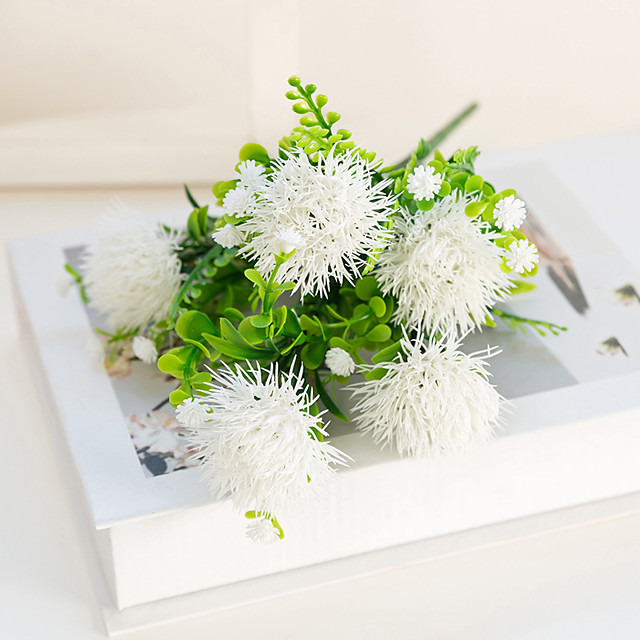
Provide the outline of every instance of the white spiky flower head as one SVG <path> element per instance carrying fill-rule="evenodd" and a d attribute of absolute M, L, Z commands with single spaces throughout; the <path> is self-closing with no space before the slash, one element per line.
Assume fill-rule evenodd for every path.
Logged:
<path fill-rule="evenodd" d="M 356 366 L 352 356 L 345 350 L 339 347 L 333 347 L 326 352 L 325 358 L 325 362 L 331 373 L 341 376 L 349 376 L 355 372 Z"/>
<path fill-rule="evenodd" d="M 537 247 L 526 239 L 520 239 L 512 242 L 509 246 L 506 258 L 506 263 L 508 267 L 517 273 L 522 274 L 530 271 L 538 264 L 539 258 L 537 251 Z"/>
<path fill-rule="evenodd" d="M 311 408 L 315 401 L 304 378 L 303 368 L 296 374 L 293 365 L 289 372 L 281 373 L 277 364 L 271 364 L 268 371 L 247 362 L 246 368 L 225 366 L 213 373 L 213 386 L 198 400 L 211 410 L 208 421 L 191 428 L 192 441 L 198 448 L 197 455 L 201 462 L 201 470 L 214 496 L 221 497 L 229 493 L 235 506 L 243 511 L 252 510 L 262 513 L 276 514 L 293 507 L 299 502 L 327 489 L 335 474 L 335 464 L 345 464 L 346 456 L 326 441 L 321 441 L 317 434 L 327 435 L 320 416 L 311 414 Z"/>
<path fill-rule="evenodd" d="M 383 446 L 395 446 L 401 454 L 424 456 L 438 452 L 463 450 L 474 443 L 487 440 L 492 436 L 498 425 L 499 412 L 503 399 L 489 382 L 486 358 L 496 354 L 497 350 L 492 349 L 468 355 L 459 350 L 460 342 L 450 334 L 440 341 L 420 339 L 410 340 L 406 335 L 401 341 L 401 350 L 394 360 L 383 365 L 388 371 L 381 379 L 351 384 L 352 394 L 357 401 L 354 407 L 355 421 L 361 430 L 372 435 L 375 442 Z"/>
<path fill-rule="evenodd" d="M 165 318 L 171 303 L 179 291 L 183 277 L 181 273 L 181 263 L 177 255 L 176 235 L 165 232 L 157 223 L 138 212 L 124 207 L 120 207 L 100 222 L 98 239 L 86 248 L 83 258 L 84 281 L 91 305 L 104 315 L 112 329 L 137 329 Z"/>
<path fill-rule="evenodd" d="M 137 335 L 133 338 L 132 345 L 133 353 L 138 359 L 147 364 L 155 364 L 158 357 L 158 352 L 154 341 L 144 336 Z"/>
<path fill-rule="evenodd" d="M 519 228 L 522 224 L 526 216 L 526 212 L 525 203 L 513 195 L 510 195 L 497 202 L 494 208 L 494 216 L 496 225 L 504 231 L 508 231 Z"/>
<path fill-rule="evenodd" d="M 492 241 L 502 236 L 497 232 L 491 231 L 489 223 L 465 215 L 466 199 L 452 195 L 439 200 L 432 209 L 426 212 L 419 211 L 413 216 L 406 212 L 398 217 L 394 225 L 395 239 L 381 255 L 376 268 L 376 275 L 384 295 L 393 294 L 397 299 L 398 305 L 394 316 L 395 320 L 414 325 L 421 324 L 432 333 L 444 333 L 456 327 L 463 333 L 484 321 L 490 308 L 505 295 L 511 285 L 509 277 L 500 269 L 504 250 Z"/>
<path fill-rule="evenodd" d="M 260 193 L 251 216 L 240 225 L 250 239 L 243 249 L 256 263 L 257 270 L 266 278 L 274 268 L 273 254 L 282 250 L 282 236 L 295 233 L 296 243 L 290 243 L 297 251 L 280 268 L 279 279 L 294 281 L 302 295 L 311 294 L 326 295 L 332 282 L 341 283 L 346 280 L 352 283 L 369 255 L 376 252 L 386 245 L 389 235 L 384 225 L 390 213 L 393 199 L 383 191 L 390 183 L 389 179 L 373 185 L 373 169 L 370 163 L 359 156 L 357 149 L 338 154 L 331 151 L 325 159 L 320 153 L 317 165 L 313 165 L 305 153 L 290 153 L 284 160 L 276 160 L 272 165 L 274 169 Z"/>
<path fill-rule="evenodd" d="M 407 178 L 407 190 L 417 199 L 422 199 L 431 200 L 435 194 L 439 192 L 442 186 L 443 178 L 443 173 L 437 173 L 433 167 L 428 165 L 418 165 Z"/>
<path fill-rule="evenodd" d="M 209 409 L 200 402 L 194 398 L 186 398 L 176 409 L 176 417 L 179 423 L 188 428 L 194 429 L 198 427 L 209 420 L 211 416 Z"/>
<path fill-rule="evenodd" d="M 248 538 L 255 542 L 263 544 L 269 544 L 278 541 L 280 538 L 280 532 L 273 524 L 271 520 L 265 516 L 258 516 L 250 520 L 246 527 L 246 534 Z"/>
<path fill-rule="evenodd" d="M 227 223 L 212 233 L 212 237 L 217 243 L 226 248 L 233 248 L 241 245 L 244 240 L 244 234 L 235 225 Z"/>

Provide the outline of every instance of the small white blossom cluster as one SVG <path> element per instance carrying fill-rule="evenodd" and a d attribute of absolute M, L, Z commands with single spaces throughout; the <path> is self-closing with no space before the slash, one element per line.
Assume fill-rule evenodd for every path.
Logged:
<path fill-rule="evenodd" d="M 351 355 L 343 349 L 338 347 L 330 348 L 325 355 L 325 362 L 331 373 L 340 376 L 349 376 L 354 373 L 356 369 L 356 365 Z"/>
<path fill-rule="evenodd" d="M 433 167 L 426 165 L 418 165 L 409 176 L 407 182 L 407 190 L 418 200 L 424 199 L 430 200 L 440 191 L 443 181 L 443 177 L 442 173 L 436 172 Z"/>
<path fill-rule="evenodd" d="M 230 494 L 232 502 L 241 510 L 273 514 L 288 510 L 300 502 L 326 490 L 334 477 L 336 465 L 344 465 L 347 457 L 323 438 L 327 435 L 320 416 L 311 414 L 311 407 L 317 400 L 311 396 L 302 371 L 280 372 L 278 364 L 272 364 L 267 371 L 247 363 L 246 367 L 224 367 L 213 374 L 213 387 L 196 401 L 186 401 L 177 410 L 178 420 L 187 427 L 202 459 L 201 470 L 214 495 L 221 497 Z"/>
<path fill-rule="evenodd" d="M 252 214 L 255 208 L 256 201 L 266 184 L 267 178 L 264 166 L 253 160 L 246 160 L 237 165 L 236 172 L 240 175 L 236 187 L 225 194 L 222 207 L 223 214 L 232 218 L 241 218 Z M 222 246 L 228 248 L 240 246 L 245 241 L 245 234 L 234 224 L 229 222 L 212 233 L 214 239 Z"/>
<path fill-rule="evenodd" d="M 132 341 L 132 347 L 134 354 L 138 359 L 147 364 L 155 364 L 158 357 L 158 352 L 154 341 L 146 337 L 137 334 Z"/>
<path fill-rule="evenodd" d="M 320 154 L 317 165 L 311 163 L 305 153 L 291 153 L 283 160 L 277 160 L 272 163 L 273 172 L 262 188 L 249 217 L 238 226 L 249 240 L 242 250 L 256 264 L 256 268 L 266 277 L 274 268 L 273 253 L 296 251 L 282 266 L 278 276 L 283 280 L 292 280 L 303 296 L 307 294 L 327 295 L 331 283 L 354 282 L 367 257 L 379 251 L 386 245 L 389 235 L 384 226 L 392 210 L 393 199 L 384 192 L 390 181 L 386 180 L 373 184 L 373 168 L 354 151 L 337 154 L 332 151 L 325 158 Z"/>
<path fill-rule="evenodd" d="M 497 352 L 488 348 L 486 352 L 467 355 L 459 350 L 460 341 L 449 334 L 439 341 L 420 338 L 412 341 L 405 335 L 401 342 L 401 351 L 393 361 L 383 364 L 388 372 L 381 379 L 352 384 L 352 395 L 357 400 L 354 410 L 356 423 L 363 432 L 371 434 L 375 442 L 383 446 L 395 445 L 401 454 L 425 456 L 438 451 L 460 451 L 477 442 L 489 439 L 497 427 L 500 406 L 503 399 L 489 382 L 485 359 Z"/>

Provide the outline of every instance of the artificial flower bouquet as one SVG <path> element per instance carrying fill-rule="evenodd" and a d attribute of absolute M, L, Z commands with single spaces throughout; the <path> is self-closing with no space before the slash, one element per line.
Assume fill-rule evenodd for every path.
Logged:
<path fill-rule="evenodd" d="M 537 249 L 519 229 L 527 213 L 514 189 L 499 190 L 474 172 L 477 147 L 460 150 L 447 159 L 435 148 L 471 108 L 429 140 L 422 139 L 408 158 L 388 166 L 352 140 L 350 131 L 338 127 L 339 113 L 325 111 L 327 97 L 293 76 L 287 96 L 301 121 L 272 153 L 256 143 L 244 145 L 230 179 L 213 185 L 216 206 L 200 206 L 186 188 L 193 209 L 183 230 L 159 225 L 132 211 L 122 210 L 104 220 L 98 239 L 85 250 L 82 273 L 66 265 L 83 298 L 103 314 L 110 328 L 101 332 L 100 353 L 130 343 L 136 356 L 177 380 L 169 399 L 179 420 L 188 430 L 202 474 L 216 497 L 228 496 L 247 519 L 248 537 L 261 542 L 281 540 L 287 511 L 299 502 L 322 493 L 349 458 L 329 442 L 331 419 L 350 420 L 382 447 L 395 447 L 401 454 L 423 456 L 463 448 L 491 437 L 500 423 L 501 395 L 489 381 L 488 360 L 498 349 L 465 353 L 464 338 L 468 333 L 501 320 L 511 327 L 558 333 L 560 326 L 515 316 L 495 307 L 496 303 L 532 287 L 526 279 L 537 272 Z M 349 418 L 335 391 L 344 384 L 353 401 Z"/>

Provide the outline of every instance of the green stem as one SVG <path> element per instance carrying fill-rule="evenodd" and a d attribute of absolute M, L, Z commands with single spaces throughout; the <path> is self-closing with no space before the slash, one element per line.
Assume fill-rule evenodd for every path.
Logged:
<path fill-rule="evenodd" d="M 193 282 L 211 259 L 218 251 L 217 245 L 213 245 L 204 255 L 194 266 L 194 267 L 184 282 L 173 302 L 168 319 L 169 326 L 173 326 L 176 318 L 179 304 L 185 294 Z"/>
<path fill-rule="evenodd" d="M 478 103 L 472 103 L 450 121 L 441 129 L 435 133 L 432 137 L 426 140 L 421 138 L 416 151 L 416 156 L 418 161 L 422 160 L 438 147 L 454 130 L 478 108 Z M 411 159 L 412 153 L 390 169 L 395 170 L 406 166 Z"/>
<path fill-rule="evenodd" d="M 557 335 L 563 331 L 567 331 L 567 327 L 560 326 L 549 322 L 527 318 L 494 308 L 491 312 L 501 318 L 508 326 L 510 325 L 515 327 L 521 325 L 526 324 L 531 326 L 539 332 L 543 333 L 539 327 L 546 327 L 552 334 Z"/>

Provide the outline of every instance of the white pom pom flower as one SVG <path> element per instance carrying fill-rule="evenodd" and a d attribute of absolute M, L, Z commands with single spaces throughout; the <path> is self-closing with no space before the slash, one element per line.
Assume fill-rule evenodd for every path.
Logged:
<path fill-rule="evenodd" d="M 327 436 L 320 416 L 313 416 L 310 409 L 316 399 L 312 398 L 301 368 L 297 376 L 293 367 L 288 373 L 281 373 L 276 363 L 267 370 L 247 363 L 247 368 L 226 366 L 213 373 L 213 386 L 199 401 L 211 410 L 208 421 L 190 428 L 192 442 L 197 446 L 202 472 L 214 496 L 221 497 L 230 493 L 233 504 L 242 511 L 253 510 L 260 513 L 277 514 L 327 489 L 335 474 L 335 465 L 345 464 L 347 457 L 326 441 L 321 441 L 318 436 Z"/>
<path fill-rule="evenodd" d="M 244 240 L 244 235 L 234 224 L 226 224 L 212 233 L 212 237 L 217 243 L 226 248 L 233 248 L 241 245 Z"/>
<path fill-rule="evenodd" d="M 521 239 L 510 243 L 506 258 L 506 263 L 508 267 L 517 273 L 522 274 L 531 271 L 538 263 L 539 258 L 536 246 L 525 239 Z"/>
<path fill-rule="evenodd" d="M 325 357 L 325 362 L 331 373 L 340 376 L 349 376 L 355 372 L 356 366 L 352 357 L 348 352 L 343 349 L 335 346 L 327 351 Z"/>
<path fill-rule="evenodd" d="M 435 194 L 439 192 L 442 186 L 443 178 L 443 174 L 436 172 L 432 166 L 418 165 L 408 177 L 407 182 L 407 190 L 418 200 L 424 199 L 431 200 Z"/>
<path fill-rule="evenodd" d="M 484 321 L 490 308 L 505 296 L 510 286 L 510 278 L 500 269 L 504 251 L 492 241 L 502 236 L 497 232 L 491 231 L 489 223 L 465 215 L 466 199 L 449 196 L 437 202 L 429 212 L 418 211 L 413 217 L 407 213 L 398 217 L 394 226 L 396 236 L 394 241 L 381 255 L 376 268 L 376 275 L 384 295 L 393 294 L 399 303 L 393 318 L 410 325 L 422 324 L 428 331 L 444 333 L 457 326 L 460 332 L 465 332 Z"/>
<path fill-rule="evenodd" d="M 280 533 L 268 517 L 260 516 L 261 517 L 252 518 L 246 526 L 246 534 L 252 541 L 263 544 L 269 544 L 278 541 L 280 538 Z"/>
<path fill-rule="evenodd" d="M 513 195 L 509 195 L 496 203 L 494 210 L 494 216 L 496 225 L 504 231 L 508 231 L 519 228 L 525 220 L 526 212 L 525 203 Z"/>
<path fill-rule="evenodd" d="M 302 295 L 311 294 L 326 295 L 332 282 L 341 283 L 345 280 L 353 282 L 368 256 L 378 251 L 386 245 L 389 235 L 384 225 L 391 212 L 392 199 L 383 192 L 390 182 L 386 180 L 373 185 L 373 168 L 354 151 L 339 154 L 331 153 L 325 158 L 320 155 L 317 166 L 313 165 L 305 153 L 289 154 L 285 160 L 277 160 L 272 164 L 274 169 L 260 193 L 250 217 L 241 224 L 241 229 L 247 233 L 248 243 L 243 249 L 256 263 L 256 268 L 266 278 L 274 268 L 273 254 L 283 250 L 283 237 L 295 237 L 295 242 L 287 243 L 297 251 L 280 269 L 278 279 L 294 281 Z"/>
<path fill-rule="evenodd" d="M 247 160 L 240 163 L 237 168 L 237 172 L 240 174 L 239 184 L 244 187 L 253 192 L 259 191 L 264 185 L 266 181 L 265 170 L 263 165 L 252 160 Z"/>
<path fill-rule="evenodd" d="M 449 336 L 440 341 L 410 340 L 405 336 L 401 342 L 401 350 L 394 360 L 383 365 L 388 371 L 383 378 L 351 385 L 352 395 L 357 401 L 354 408 L 355 420 L 361 430 L 372 435 L 374 441 L 384 447 L 395 445 L 401 454 L 424 456 L 437 452 L 464 450 L 472 444 L 490 439 L 497 427 L 500 407 L 503 399 L 488 381 L 486 358 L 499 352 L 488 347 L 486 351 L 467 355 L 459 350 L 460 342 Z"/>
<path fill-rule="evenodd" d="M 142 336 L 134 336 L 132 343 L 132 347 L 134 355 L 143 362 L 147 364 L 153 364 L 156 362 L 158 355 L 157 349 L 154 342 L 149 338 Z"/>
<path fill-rule="evenodd" d="M 88 247 L 83 257 L 84 281 L 91 305 L 104 315 L 112 329 L 132 330 L 166 318 L 171 303 L 178 292 L 182 282 L 181 263 L 176 254 L 176 237 L 165 232 L 157 223 L 137 212 L 121 208 L 100 222 L 98 239 Z"/>
<path fill-rule="evenodd" d="M 178 422 L 187 428 L 194 429 L 200 427 L 203 423 L 208 421 L 212 417 L 209 409 L 196 399 L 190 398 L 186 398 L 176 409 L 176 418 Z"/>

